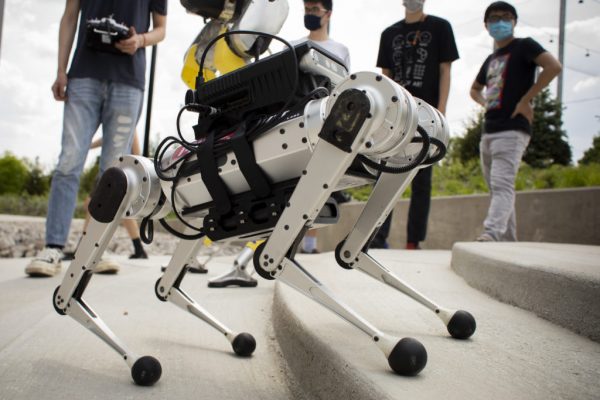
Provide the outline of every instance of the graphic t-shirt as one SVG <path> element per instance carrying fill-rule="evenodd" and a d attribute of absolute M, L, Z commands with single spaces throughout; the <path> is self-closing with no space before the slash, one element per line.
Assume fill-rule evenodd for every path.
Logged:
<path fill-rule="evenodd" d="M 117 1 L 95 0 L 81 0 L 81 9 L 77 45 L 68 74 L 69 78 L 91 78 L 128 84 L 144 91 L 145 83 L 146 54 L 144 49 L 138 49 L 134 55 L 124 54 L 114 54 L 95 50 L 87 47 L 86 42 L 86 21 L 90 19 L 99 19 L 111 16 L 118 23 L 122 23 L 127 26 L 134 26 L 138 35 L 149 31 L 151 12 L 156 12 L 161 15 L 166 15 L 167 9 L 167 0 L 137 0 Z"/>
<path fill-rule="evenodd" d="M 534 61 L 538 56 L 546 51 L 541 45 L 531 38 L 515 39 L 506 46 L 497 50 L 488 57 L 483 64 L 475 80 L 480 84 L 485 86 L 486 110 L 484 128 L 484 133 L 492 133 L 509 130 L 516 130 L 531 134 L 531 127 L 528 121 L 523 115 L 519 114 L 513 118 L 510 118 L 517 104 L 523 96 L 533 85 L 537 66 Z"/>
<path fill-rule="evenodd" d="M 448 21 L 435 16 L 427 15 L 424 20 L 414 23 L 407 23 L 403 20 L 385 29 L 381 35 L 377 66 L 381 68 L 390 69 L 394 80 L 403 86 L 413 95 L 425 101 L 436 108 L 439 102 L 439 81 L 440 77 L 439 64 L 446 62 L 452 62 L 459 58 L 452 28 Z"/>

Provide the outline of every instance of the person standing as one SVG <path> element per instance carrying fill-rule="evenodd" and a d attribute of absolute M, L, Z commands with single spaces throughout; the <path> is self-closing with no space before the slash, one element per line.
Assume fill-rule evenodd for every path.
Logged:
<path fill-rule="evenodd" d="M 491 200 L 487 215 L 483 224 L 484 230 L 476 241 L 516 241 L 515 190 L 515 180 L 522 157 L 530 140 L 533 112 L 532 101 L 562 70 L 561 63 L 532 38 L 514 38 L 514 31 L 517 21 L 517 10 L 511 5 L 503 1 L 498 1 L 489 5 L 485 12 L 484 19 L 485 27 L 494 40 L 495 50 L 484 62 L 470 90 L 471 97 L 486 109 L 483 132 L 480 143 L 480 158 L 484 177 L 491 193 Z M 542 67 L 542 71 L 535 80 L 537 66 Z"/>
<path fill-rule="evenodd" d="M 163 40 L 165 35 L 167 4 L 165 0 L 111 1 L 95 0 L 67 0 L 59 29 L 58 67 L 56 80 L 51 88 L 56 101 L 65 101 L 63 121 L 62 148 L 58 163 L 52 179 L 46 223 L 46 246 L 30 263 L 24 270 L 29 276 L 50 277 L 60 272 L 62 255 L 75 207 L 80 177 L 92 138 L 100 124 L 103 129 L 103 142 L 100 163 L 100 175 L 120 155 L 129 153 L 133 134 L 142 108 L 146 63 L 144 47 L 153 45 Z M 109 33 L 94 37 L 94 29 L 87 30 L 87 23 L 109 18 L 130 28 L 127 36 L 112 45 Z M 76 31 L 79 36 L 68 74 L 67 66 Z M 152 19 L 152 30 L 148 29 Z"/>
<path fill-rule="evenodd" d="M 405 18 L 384 30 L 381 35 L 377 66 L 382 69 L 382 73 L 401 85 L 414 96 L 423 100 L 445 114 L 450 87 L 451 73 L 451 65 L 459 56 L 452 28 L 449 22 L 444 19 L 423 13 L 425 0 L 403 0 L 405 11 Z M 425 240 L 431 199 L 432 166 L 419 170 L 411 184 L 411 197 L 407 225 L 407 249 L 419 249 L 419 243 Z M 391 217 L 391 213 L 375 236 L 371 244 L 371 248 L 386 248 Z"/>
<path fill-rule="evenodd" d="M 305 11 L 304 24 L 309 33 L 307 37 L 294 42 L 294 44 L 309 40 L 315 43 L 339 58 L 345 65 L 348 71 L 350 71 L 350 57 L 348 48 L 344 45 L 330 38 L 329 33 L 333 4 L 332 0 L 325 0 L 313 1 L 305 0 L 304 5 Z M 317 231 L 313 229 L 307 232 L 303 240 L 301 251 L 305 253 L 318 253 L 317 244 Z M 343 197 L 342 193 L 335 192 L 333 197 L 337 196 L 336 200 Z"/>

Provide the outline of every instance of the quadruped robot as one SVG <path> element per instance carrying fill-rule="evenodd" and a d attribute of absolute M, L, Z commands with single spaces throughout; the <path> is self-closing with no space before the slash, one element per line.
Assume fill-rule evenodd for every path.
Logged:
<path fill-rule="evenodd" d="M 468 339 L 476 329 L 475 319 L 466 311 L 443 308 L 406 284 L 368 253 L 368 243 L 419 169 L 443 159 L 449 136 L 446 120 L 436 109 L 414 97 L 393 81 L 372 71 L 349 74 L 341 61 L 309 41 L 294 47 L 285 42 L 284 51 L 260 58 L 282 25 L 272 21 L 286 19 L 288 6 L 285 0 L 181 0 L 186 9 L 223 24 L 228 29 L 208 42 L 200 60 L 196 90 L 187 92 L 186 103 L 177 117 L 177 131 L 182 112 L 196 113 L 195 139 L 188 142 L 183 136 L 166 138 L 159 146 L 153 161 L 139 156 L 124 156 L 103 174 L 89 206 L 91 220 L 72 261 L 53 297 L 54 310 L 79 322 L 117 351 L 131 369 L 132 378 L 138 385 L 151 385 L 158 381 L 162 371 L 159 361 L 150 356 L 139 356 L 129 350 L 84 300 L 85 291 L 93 276 L 93 270 L 122 218 L 142 218 L 141 233 L 147 241 L 151 240 L 154 220 L 181 239 L 163 275 L 156 281 L 155 292 L 160 301 L 171 302 L 209 324 L 228 339 L 236 355 L 250 356 L 256 348 L 254 336 L 229 329 L 181 289 L 189 258 L 195 256 L 205 236 L 215 241 L 267 239 L 254 250 L 253 263 L 259 276 L 287 284 L 333 312 L 364 332 L 382 352 L 396 374 L 417 375 L 428 362 L 425 347 L 414 338 L 398 338 L 381 331 L 344 304 L 295 259 L 296 249 L 306 230 L 338 221 L 338 205 L 330 198 L 331 192 L 374 182 L 373 191 L 354 227 L 336 248 L 335 260 L 344 269 L 357 269 L 404 293 L 434 312 L 442 321 L 453 338 Z M 207 50 L 221 40 L 233 51 L 251 55 L 256 61 L 210 80 L 202 79 Z M 186 228 L 179 232 L 163 219 L 172 211 Z M 271 32 L 259 33 L 257 27 L 263 23 L 256 16 L 269 15 Z"/>

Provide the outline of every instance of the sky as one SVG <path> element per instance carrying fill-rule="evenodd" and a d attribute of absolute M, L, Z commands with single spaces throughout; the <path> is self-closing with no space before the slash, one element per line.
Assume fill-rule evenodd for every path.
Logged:
<path fill-rule="evenodd" d="M 59 22 L 64 8 L 65 0 L 5 0 L 4 23 L 0 48 L 0 154 L 9 151 L 19 157 L 38 158 L 44 168 L 50 170 L 56 164 L 60 151 L 63 104 L 53 100 L 50 88 L 56 76 Z M 573 153 L 573 161 L 577 161 L 592 144 L 593 137 L 600 133 L 600 0 L 567 0 L 567 18 L 563 100 L 565 106 L 563 121 Z M 461 58 L 452 64 L 452 79 L 447 115 L 453 136 L 462 134 L 466 123 L 475 115 L 480 107 L 469 98 L 469 89 L 482 63 L 491 51 L 493 42 L 483 27 L 483 13 L 489 2 L 480 0 L 426 0 L 424 12 L 445 18 L 452 24 Z M 150 136 L 154 139 L 176 135 L 175 120 L 187 89 L 180 77 L 184 53 L 204 24 L 202 18 L 186 13 L 178 0 L 170 0 L 169 5 L 166 38 L 158 47 Z M 388 26 L 403 18 L 404 10 L 401 0 L 335 0 L 330 36 L 349 47 L 353 71 L 379 71 L 375 66 L 381 32 Z M 531 36 L 558 58 L 559 0 L 514 0 L 520 18 L 515 32 L 517 37 Z M 290 7 L 289 16 L 280 33 L 281 37 L 291 40 L 307 36 L 303 23 L 303 3 L 299 0 L 288 0 Z M 141 135 L 145 131 L 145 108 L 137 126 Z M 97 150 L 90 153 L 88 163 L 98 155 Z M 551 85 L 552 92 L 556 93 L 556 80 Z"/>

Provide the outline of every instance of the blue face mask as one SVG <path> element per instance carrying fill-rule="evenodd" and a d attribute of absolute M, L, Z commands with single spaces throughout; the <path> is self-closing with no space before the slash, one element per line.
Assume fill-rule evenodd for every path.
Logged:
<path fill-rule="evenodd" d="M 311 31 L 313 31 L 317 30 L 321 28 L 321 17 L 314 15 L 310 14 L 306 14 L 304 17 L 304 24 L 307 29 Z"/>
<path fill-rule="evenodd" d="M 496 21 L 498 22 L 488 23 L 488 30 L 491 37 L 496 41 L 501 41 L 510 37 L 513 35 L 513 27 L 512 22 L 506 21 Z"/>

